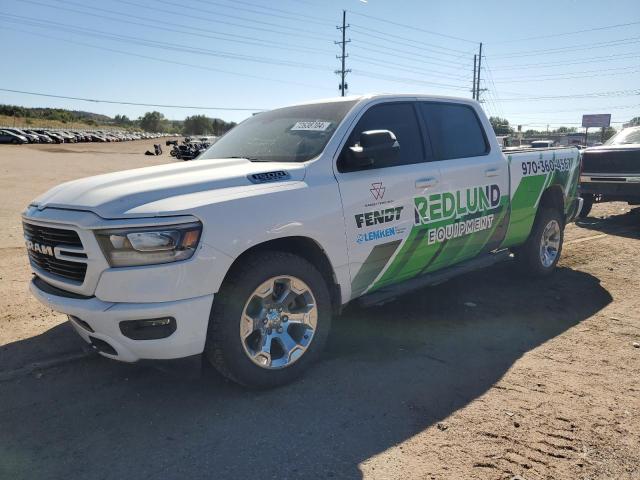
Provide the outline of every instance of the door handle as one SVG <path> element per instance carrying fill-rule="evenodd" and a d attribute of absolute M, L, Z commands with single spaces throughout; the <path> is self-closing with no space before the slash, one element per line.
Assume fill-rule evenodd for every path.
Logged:
<path fill-rule="evenodd" d="M 500 172 L 500 169 L 498 168 L 490 168 L 485 170 L 485 176 L 488 177 L 494 177 L 499 176 Z"/>
<path fill-rule="evenodd" d="M 420 179 L 416 180 L 415 185 L 416 189 L 423 190 L 434 186 L 438 183 L 438 179 L 435 177 L 427 177 Z"/>

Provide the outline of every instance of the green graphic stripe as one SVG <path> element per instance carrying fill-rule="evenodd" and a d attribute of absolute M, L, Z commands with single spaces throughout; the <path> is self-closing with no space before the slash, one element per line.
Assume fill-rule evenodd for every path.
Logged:
<path fill-rule="evenodd" d="M 495 233 L 499 228 L 504 219 L 508 209 L 509 196 L 501 196 L 500 204 L 493 210 L 483 213 L 483 215 L 494 214 L 494 219 L 490 229 L 485 230 L 461 237 L 466 239 L 464 244 L 453 258 L 446 259 L 446 265 L 451 265 L 473 257 L 482 251 L 493 237 Z"/>
<path fill-rule="evenodd" d="M 420 225 L 414 226 L 406 242 L 394 260 L 376 284 L 372 287 L 370 291 L 401 281 L 411 278 L 418 274 L 433 271 L 475 255 L 483 249 L 504 217 L 508 203 L 508 196 L 502 196 L 499 205 L 494 209 L 431 223 L 427 225 Z M 484 216 L 491 214 L 495 215 L 491 228 L 445 241 L 428 244 L 426 235 L 429 230 L 448 225 Z M 460 255 L 464 250 L 464 256 Z"/>
<path fill-rule="evenodd" d="M 398 282 L 413 277 L 436 253 L 440 246 L 436 243 L 428 245 L 426 239 L 426 234 L 430 228 L 434 228 L 452 223 L 451 219 L 447 219 L 432 223 L 428 225 L 421 225 L 413 227 L 405 243 L 393 262 L 384 273 L 378 282 L 373 286 L 371 290 L 390 284 Z"/>
<path fill-rule="evenodd" d="M 352 281 L 351 290 L 352 288 L 351 298 L 355 298 L 361 295 L 380 273 L 399 246 L 402 240 L 397 240 L 386 243 L 377 245 L 372 249 L 365 261 Z"/>

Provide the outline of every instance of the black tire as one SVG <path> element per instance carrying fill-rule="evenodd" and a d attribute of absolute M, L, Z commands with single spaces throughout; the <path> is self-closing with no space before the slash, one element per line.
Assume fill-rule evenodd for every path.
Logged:
<path fill-rule="evenodd" d="M 542 208 L 538 212 L 530 235 L 526 242 L 515 250 L 515 255 L 518 266 L 524 274 L 535 277 L 541 277 L 549 275 L 553 272 L 559 260 L 562 250 L 564 235 L 564 219 L 560 212 L 554 208 Z M 559 245 L 554 261 L 549 265 L 544 265 L 541 252 L 541 247 L 542 237 L 547 226 L 553 221 L 557 221 L 559 228 Z"/>
<path fill-rule="evenodd" d="M 586 218 L 589 214 L 593 206 L 594 202 L 594 196 L 591 194 L 583 194 L 581 196 L 583 200 L 583 205 L 581 210 L 579 213 L 579 218 Z"/>
<path fill-rule="evenodd" d="M 16 145 L 20 142 L 15 138 L 13 139 L 12 139 L 11 143 L 15 145 Z"/>
<path fill-rule="evenodd" d="M 204 354 L 209 362 L 224 376 L 235 382 L 250 388 L 270 388 L 289 383 L 299 377 L 320 355 L 324 347 L 330 329 L 332 312 L 330 294 L 324 278 L 316 268 L 306 260 L 294 254 L 277 251 L 263 251 L 249 256 L 231 270 L 217 295 L 215 295 L 210 317 Z M 279 369 L 266 369 L 255 364 L 245 351 L 240 335 L 240 322 L 246 303 L 255 290 L 264 282 L 271 278 L 285 275 L 294 276 L 306 283 L 314 296 L 318 315 L 315 333 L 305 352 L 298 360 L 287 366 Z"/>

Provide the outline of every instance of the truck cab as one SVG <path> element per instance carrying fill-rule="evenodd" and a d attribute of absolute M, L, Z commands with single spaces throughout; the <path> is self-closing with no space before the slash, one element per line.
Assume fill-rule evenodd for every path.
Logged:
<path fill-rule="evenodd" d="M 561 254 L 564 226 L 576 216 L 582 204 L 576 193 L 580 153 L 575 148 L 525 149 L 503 154 L 487 118 L 477 101 L 458 98 L 408 95 L 366 95 L 305 103 L 256 114 L 229 131 L 193 162 L 148 167 L 72 181 L 54 188 L 32 202 L 23 214 L 26 246 L 34 273 L 31 290 L 40 301 L 67 315 L 79 335 L 105 357 L 131 362 L 143 359 L 174 359 L 203 354 L 222 374 L 244 385 L 261 388 L 294 380 L 320 355 L 333 319 L 344 305 L 355 300 L 373 304 L 512 257 L 528 275 L 549 275 Z"/>

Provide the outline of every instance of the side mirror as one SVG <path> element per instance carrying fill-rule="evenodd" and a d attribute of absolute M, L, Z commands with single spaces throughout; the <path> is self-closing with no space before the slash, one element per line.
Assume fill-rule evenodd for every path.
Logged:
<path fill-rule="evenodd" d="M 362 168 L 374 165 L 377 163 L 389 163 L 393 164 L 398 159 L 400 146 L 394 133 L 388 130 L 369 130 L 361 133 L 358 144 L 349 147 L 348 163 L 351 168 Z"/>

